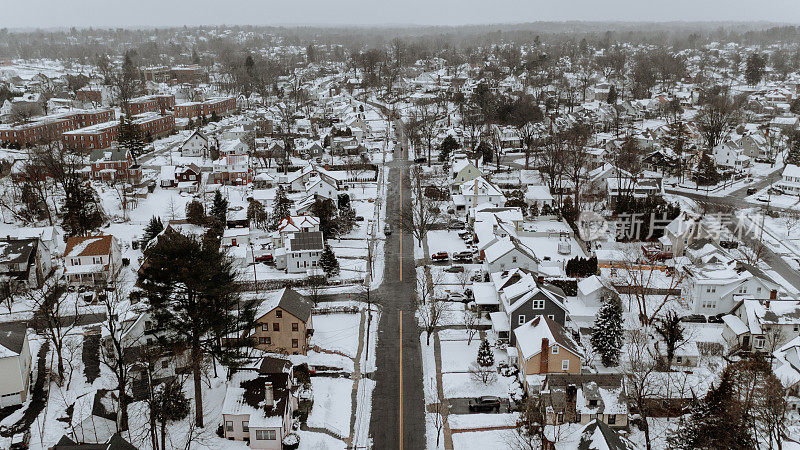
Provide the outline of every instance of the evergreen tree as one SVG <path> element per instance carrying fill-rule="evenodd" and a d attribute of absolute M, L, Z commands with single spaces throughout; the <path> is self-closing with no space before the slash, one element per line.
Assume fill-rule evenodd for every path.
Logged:
<path fill-rule="evenodd" d="M 217 190 L 214 197 L 212 206 L 210 211 L 210 215 L 212 219 L 217 225 L 223 229 L 226 227 L 227 219 L 228 201 L 224 198 L 219 190 Z"/>
<path fill-rule="evenodd" d="M 481 367 L 488 368 L 494 366 L 494 357 L 493 352 L 487 339 L 482 340 L 478 350 L 477 358 L 476 363 Z"/>
<path fill-rule="evenodd" d="M 710 389 L 703 400 L 698 403 L 692 410 L 688 419 L 682 422 L 680 427 L 668 439 L 669 447 L 682 450 L 699 449 L 723 449 L 740 450 L 756 448 L 754 439 L 747 424 L 750 421 L 748 411 L 744 410 L 737 398 L 731 370 L 725 369 L 719 385 Z"/>
<path fill-rule="evenodd" d="M 257 201 L 253 200 L 248 204 L 247 214 L 247 218 L 250 226 L 259 228 L 263 228 L 267 225 L 268 216 L 264 207 Z"/>
<path fill-rule="evenodd" d="M 340 270 L 338 261 L 329 245 L 325 243 L 325 247 L 320 259 L 319 264 L 328 277 L 330 277 L 338 275 Z"/>
<path fill-rule="evenodd" d="M 213 122 L 217 122 L 220 120 L 218 115 L 217 115 L 216 111 L 212 111 L 210 118 L 210 121 Z"/>
<path fill-rule="evenodd" d="M 619 363 L 620 352 L 623 342 L 622 304 L 618 298 L 612 296 L 606 299 L 599 312 L 592 329 L 590 341 L 594 350 L 600 353 L 603 365 L 607 367 L 616 367 Z"/>
<path fill-rule="evenodd" d="M 761 82 L 766 70 L 766 57 L 762 56 L 757 53 L 753 53 L 746 59 L 745 80 L 749 85 L 754 86 Z"/>
<path fill-rule="evenodd" d="M 206 222 L 205 212 L 202 203 L 195 199 L 190 202 L 186 204 L 186 218 L 188 223 L 196 225 L 204 225 Z"/>
<path fill-rule="evenodd" d="M 716 164 L 708 154 L 709 153 L 704 152 L 698 164 L 698 185 L 715 185 L 719 182 L 721 175 L 717 169 Z"/>
<path fill-rule="evenodd" d="M 103 224 L 105 217 L 97 200 L 94 189 L 88 184 L 77 178 L 73 178 L 64 183 L 65 191 L 64 203 L 62 208 L 63 216 L 63 220 L 62 225 L 67 236 L 80 236 L 85 235 L 90 231 L 99 227 Z"/>
<path fill-rule="evenodd" d="M 439 150 L 440 150 L 438 158 L 439 162 L 445 162 L 449 160 L 449 156 L 452 151 L 459 148 L 459 144 L 452 135 L 447 135 L 440 145 Z"/>
<path fill-rule="evenodd" d="M 273 209 L 268 229 L 271 231 L 277 230 L 282 219 L 290 216 L 290 208 L 291 202 L 287 197 L 283 187 L 279 186 L 276 192 L 276 196 L 274 200 Z"/>
<path fill-rule="evenodd" d="M 141 242 L 141 247 L 144 249 L 145 246 L 160 233 L 164 230 L 164 226 L 160 218 L 161 217 L 153 216 L 150 221 L 147 227 L 145 228 Z"/>
<path fill-rule="evenodd" d="M 784 163 L 788 165 L 789 164 L 800 166 L 800 130 L 794 130 L 789 132 L 787 138 L 787 148 L 786 155 L 784 158 Z"/>
<path fill-rule="evenodd" d="M 144 151 L 144 142 L 141 134 L 130 118 L 123 116 L 120 120 L 121 122 L 118 137 L 118 144 L 120 148 L 130 151 L 132 157 L 135 164 L 137 163 L 137 159 Z"/>
<path fill-rule="evenodd" d="M 237 275 L 233 261 L 217 246 L 193 236 L 187 236 L 173 230 L 167 230 L 156 243 L 145 250 L 145 256 L 148 262 L 138 274 L 143 296 L 148 302 L 157 325 L 153 332 L 160 344 L 168 348 L 186 348 L 189 356 L 187 360 L 194 384 L 195 422 L 198 427 L 203 427 L 202 379 L 204 370 L 212 360 L 233 368 L 239 367 L 244 355 L 242 348 L 251 344 L 246 340 L 223 340 L 228 337 L 244 335 L 252 326 L 254 315 L 252 307 L 240 304 L 237 283 Z"/>
<path fill-rule="evenodd" d="M 688 151 L 689 135 L 689 131 L 685 123 L 679 120 L 677 120 L 668 125 L 667 132 L 663 138 L 663 142 L 666 147 L 672 149 L 675 153 L 678 159 L 678 170 L 682 182 L 684 173 L 683 162 L 683 156 L 686 151 Z"/>
<path fill-rule="evenodd" d="M 609 92 L 607 98 L 607 103 L 611 105 L 615 105 L 617 102 L 618 98 L 618 94 L 615 85 L 612 84 L 609 89 Z"/>
<path fill-rule="evenodd" d="M 658 319 L 655 328 L 655 330 L 662 338 L 666 347 L 666 370 L 669 371 L 672 363 L 675 351 L 684 339 L 684 329 L 679 316 L 673 311 L 671 311 L 664 316 Z"/>
<path fill-rule="evenodd" d="M 337 209 L 333 201 L 330 199 L 317 198 L 311 208 L 312 214 L 320 219 L 320 230 L 326 238 L 336 236 L 340 229 L 340 225 L 338 221 Z"/>
<path fill-rule="evenodd" d="M 539 211 L 538 202 L 534 202 L 530 207 L 529 212 L 529 216 L 532 217 L 538 217 L 539 215 Z"/>

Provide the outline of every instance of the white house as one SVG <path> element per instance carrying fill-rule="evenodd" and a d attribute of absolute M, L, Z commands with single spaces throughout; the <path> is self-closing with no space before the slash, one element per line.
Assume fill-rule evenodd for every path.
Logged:
<path fill-rule="evenodd" d="M 27 398 L 31 375 L 31 355 L 27 333 L 24 327 L 14 327 L 8 326 L 0 330 L 0 408 L 21 404 L 25 402 Z"/>
<path fill-rule="evenodd" d="M 499 240 L 488 247 L 483 251 L 485 271 L 488 273 L 498 272 L 515 268 L 520 268 L 535 272 L 537 271 L 540 260 L 536 256 L 533 250 L 528 247 L 519 240 L 510 236 L 508 238 Z"/>
<path fill-rule="evenodd" d="M 108 280 L 109 275 L 117 273 L 121 266 L 121 252 L 118 240 L 113 235 L 102 235 L 98 236 L 81 236 L 71 237 L 67 240 L 64 258 L 65 267 L 64 274 L 70 284 L 75 285 L 92 285 L 101 284 Z"/>
<path fill-rule="evenodd" d="M 276 269 L 284 269 L 289 273 L 306 273 L 320 269 L 319 263 L 324 249 L 324 243 L 323 236 L 321 231 L 303 231 L 290 234 L 286 236 L 286 245 L 282 248 L 275 252 Z"/>
<path fill-rule="evenodd" d="M 720 263 L 716 262 L 697 266 L 692 264 L 683 266 L 683 280 L 681 288 L 682 299 L 691 305 L 694 313 L 706 315 L 713 315 L 730 312 L 736 303 L 738 298 L 746 295 L 759 299 L 768 299 L 777 297 L 779 286 L 771 280 L 757 268 L 751 266 L 737 265 L 735 261 L 727 263 Z"/>
<path fill-rule="evenodd" d="M 180 148 L 181 156 L 186 157 L 202 157 L 207 155 L 209 150 L 209 140 L 198 128 L 182 143 Z"/>
<path fill-rule="evenodd" d="M 793 164 L 787 164 L 782 173 L 782 178 L 778 183 L 778 187 L 785 192 L 791 194 L 800 195 L 800 167 Z"/>
<path fill-rule="evenodd" d="M 749 166 L 751 161 L 750 157 L 746 155 L 743 148 L 739 142 L 728 139 L 727 140 L 713 148 L 712 154 L 717 165 L 730 169 L 741 170 Z"/>
<path fill-rule="evenodd" d="M 461 184 L 459 188 L 460 194 L 452 196 L 457 209 L 465 209 L 486 203 L 489 203 L 496 206 L 501 206 L 505 204 L 506 198 L 500 189 L 492 183 L 488 181 L 483 177 L 478 177 L 470 181 Z"/>

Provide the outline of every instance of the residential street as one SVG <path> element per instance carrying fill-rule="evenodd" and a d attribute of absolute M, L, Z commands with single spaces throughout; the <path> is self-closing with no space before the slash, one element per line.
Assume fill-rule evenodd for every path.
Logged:
<path fill-rule="evenodd" d="M 400 208 L 410 208 L 410 188 L 407 152 L 402 157 L 390 163 L 389 182 L 387 193 L 387 219 L 396 232 L 389 236 L 385 245 L 386 259 L 384 281 L 378 291 L 378 298 L 383 310 L 379 327 L 377 349 L 376 372 L 372 375 L 376 382 L 372 403 L 372 418 L 369 432 L 373 439 L 373 448 L 388 449 L 425 449 L 425 404 L 422 375 L 422 366 L 419 337 L 420 331 L 415 318 L 413 301 L 416 283 L 413 238 L 402 233 L 400 225 Z"/>

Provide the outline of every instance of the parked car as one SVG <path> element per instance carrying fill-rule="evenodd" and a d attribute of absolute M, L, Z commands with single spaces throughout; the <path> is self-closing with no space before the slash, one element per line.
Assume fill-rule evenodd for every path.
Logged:
<path fill-rule="evenodd" d="M 768 189 L 768 193 L 775 195 L 783 195 L 784 193 L 784 191 L 782 189 L 774 187 L 772 187 Z"/>
<path fill-rule="evenodd" d="M 453 259 L 455 260 L 470 261 L 473 259 L 473 252 L 468 250 L 467 250 L 459 252 L 455 253 L 454 252 Z"/>
<path fill-rule="evenodd" d="M 451 220 L 448 225 L 448 228 L 452 230 L 464 230 L 466 226 L 466 225 L 463 221 L 457 220 Z"/>
<path fill-rule="evenodd" d="M 682 322 L 701 323 L 706 323 L 706 317 L 700 314 L 692 314 L 683 317 L 680 319 Z"/>
<path fill-rule="evenodd" d="M 493 411 L 499 412 L 501 403 L 499 398 L 494 396 L 484 396 L 478 397 L 469 400 L 468 406 L 470 411 L 478 412 L 479 411 Z"/>
<path fill-rule="evenodd" d="M 273 255 L 269 254 L 265 254 L 265 255 L 256 256 L 254 259 L 255 262 L 260 262 L 265 264 L 269 264 L 274 262 L 274 258 Z"/>
<path fill-rule="evenodd" d="M 387 235 L 391 235 L 392 232 L 391 225 L 387 223 L 384 227 L 384 234 Z"/>
<path fill-rule="evenodd" d="M 716 315 L 708 316 L 708 320 L 707 318 L 708 323 L 723 323 L 722 317 L 727 314 L 723 313 L 721 313 Z"/>
<path fill-rule="evenodd" d="M 440 252 L 434 253 L 431 257 L 432 260 L 437 261 L 445 261 L 449 259 L 449 255 L 448 252 L 442 251 Z"/>
<path fill-rule="evenodd" d="M 427 158 L 423 157 L 418 157 L 414 159 L 415 164 L 416 163 L 423 163 L 427 162 Z"/>
<path fill-rule="evenodd" d="M 356 216 L 354 220 L 359 222 L 364 221 L 364 217 L 362 216 Z"/>
<path fill-rule="evenodd" d="M 472 240 L 474 236 L 473 237 L 473 233 L 467 230 L 463 230 L 465 231 L 460 231 L 458 234 L 460 238 L 466 241 Z"/>
<path fill-rule="evenodd" d="M 755 194 L 758 190 L 755 188 L 748 188 L 747 191 L 747 195 L 751 195 Z"/>
<path fill-rule="evenodd" d="M 470 279 L 470 281 L 475 282 L 482 282 L 484 278 L 484 277 L 483 273 L 479 272 L 474 274 L 473 274 Z"/>
<path fill-rule="evenodd" d="M 468 301 L 467 297 L 463 294 L 457 292 L 453 292 L 448 294 L 447 301 L 454 302 L 466 302 Z"/>
<path fill-rule="evenodd" d="M 464 272 L 465 269 L 464 266 L 458 265 L 454 265 L 444 269 L 444 272 L 453 273 L 459 273 Z"/>

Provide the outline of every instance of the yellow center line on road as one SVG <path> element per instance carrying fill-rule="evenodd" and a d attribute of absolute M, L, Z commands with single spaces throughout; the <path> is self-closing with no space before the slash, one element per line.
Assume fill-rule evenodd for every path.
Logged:
<path fill-rule="evenodd" d="M 399 357 L 399 449 L 403 450 L 403 335 L 402 331 L 403 327 L 403 312 L 400 310 L 399 319 L 399 332 L 400 330 L 399 349 L 400 352 Z"/>

